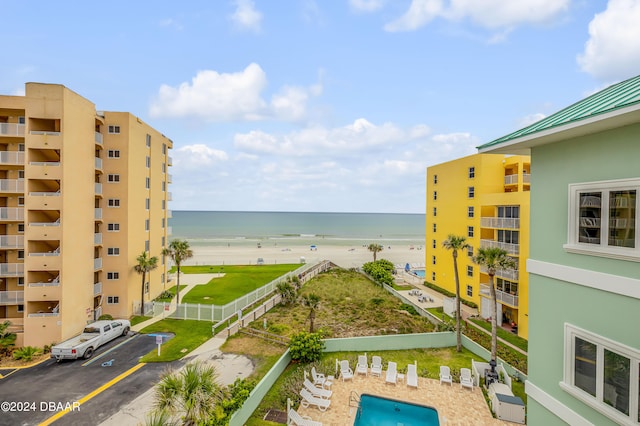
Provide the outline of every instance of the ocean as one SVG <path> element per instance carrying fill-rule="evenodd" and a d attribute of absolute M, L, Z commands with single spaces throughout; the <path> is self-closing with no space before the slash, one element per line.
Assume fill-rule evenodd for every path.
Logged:
<path fill-rule="evenodd" d="M 192 245 L 254 245 L 258 243 L 273 244 L 280 242 L 289 245 L 319 244 L 344 245 L 379 243 L 384 245 L 405 244 L 423 246 L 425 238 L 425 214 L 347 213 L 270 212 L 181 211 L 173 211 L 169 224 L 172 228 L 171 239 L 186 239 Z"/>

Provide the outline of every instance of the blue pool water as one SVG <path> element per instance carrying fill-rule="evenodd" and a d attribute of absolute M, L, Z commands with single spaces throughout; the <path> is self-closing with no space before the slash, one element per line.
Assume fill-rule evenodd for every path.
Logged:
<path fill-rule="evenodd" d="M 440 426 L 437 410 L 431 407 L 414 404 L 375 396 L 366 394 L 362 394 L 360 401 L 360 409 L 357 414 L 355 419 L 354 426 L 395 426 L 399 425 L 408 426 Z"/>
<path fill-rule="evenodd" d="M 416 276 L 424 278 L 426 275 L 426 271 L 424 270 L 412 270 L 412 274 L 413 272 Z"/>

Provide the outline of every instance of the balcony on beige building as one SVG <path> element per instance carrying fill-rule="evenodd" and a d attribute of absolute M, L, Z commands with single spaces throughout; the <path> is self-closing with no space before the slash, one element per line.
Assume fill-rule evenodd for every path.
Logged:
<path fill-rule="evenodd" d="M 0 123 L 0 137 L 24 137 L 25 133 L 25 124 L 13 123 Z"/>
<path fill-rule="evenodd" d="M 94 142 L 95 144 L 102 145 L 103 143 L 103 136 L 101 133 L 97 132 L 95 132 Z"/>
<path fill-rule="evenodd" d="M 0 179 L 0 193 L 24 193 L 24 180 L 18 179 Z"/>
<path fill-rule="evenodd" d="M 95 169 L 99 171 L 102 171 L 103 167 L 103 162 L 101 158 L 95 157 Z"/>
<path fill-rule="evenodd" d="M 24 249 L 24 235 L 0 235 L 0 250 L 13 249 Z"/>
<path fill-rule="evenodd" d="M 28 283 L 26 290 L 27 298 L 30 301 L 36 301 L 59 300 L 61 297 L 61 287 L 59 277 L 53 279 L 49 278 L 50 281 Z"/>
<path fill-rule="evenodd" d="M 0 165 L 11 166 L 13 165 L 18 166 L 23 166 L 25 163 L 25 153 L 21 151 L 0 151 Z"/>
<path fill-rule="evenodd" d="M 95 195 L 102 195 L 103 191 L 102 184 L 96 182 L 95 185 Z"/>
<path fill-rule="evenodd" d="M 480 248 L 499 248 L 506 251 L 509 255 L 519 255 L 519 244 L 508 243 L 492 240 L 482 239 L 480 243 Z"/>
<path fill-rule="evenodd" d="M 101 245 L 102 243 L 103 237 L 102 233 L 94 233 L 94 245 Z"/>
<path fill-rule="evenodd" d="M 102 258 L 94 258 L 94 271 L 96 271 L 102 269 Z"/>
<path fill-rule="evenodd" d="M 24 222 L 24 211 L 25 211 L 23 207 L 0 207 L 0 222 Z"/>
<path fill-rule="evenodd" d="M 0 277 L 20 277 L 24 276 L 24 263 L 0 263 Z"/>
<path fill-rule="evenodd" d="M 518 294 L 512 294 L 496 289 L 496 300 L 501 303 L 517 308 L 518 306 Z M 480 284 L 480 294 L 486 296 L 490 296 L 490 288 L 488 284 Z"/>
<path fill-rule="evenodd" d="M 103 216 L 102 212 L 102 208 L 94 208 L 94 219 L 100 221 L 102 220 L 102 216 Z"/>
<path fill-rule="evenodd" d="M 94 283 L 93 288 L 93 295 L 96 296 L 102 294 L 102 283 L 100 282 L 96 282 L 98 283 Z"/>
<path fill-rule="evenodd" d="M 15 305 L 24 303 L 24 291 L 0 291 L 0 305 Z"/>

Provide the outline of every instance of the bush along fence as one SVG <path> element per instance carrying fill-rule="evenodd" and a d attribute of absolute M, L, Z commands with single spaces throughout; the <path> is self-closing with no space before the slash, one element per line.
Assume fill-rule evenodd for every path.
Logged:
<path fill-rule="evenodd" d="M 316 264 L 306 264 L 237 299 L 225 305 L 201 304 L 191 304 L 187 303 L 179 304 L 174 311 L 169 314 L 171 303 L 150 301 L 145 303 L 144 309 L 145 315 L 153 317 L 163 315 L 170 318 L 209 321 L 217 323 L 231 319 L 234 315 L 238 315 L 244 309 L 267 297 L 276 290 L 277 285 L 281 282 L 286 281 L 290 277 L 297 276 L 301 282 L 305 282 L 318 274 L 327 270 L 331 267 L 332 263 L 328 261 L 323 261 Z"/>

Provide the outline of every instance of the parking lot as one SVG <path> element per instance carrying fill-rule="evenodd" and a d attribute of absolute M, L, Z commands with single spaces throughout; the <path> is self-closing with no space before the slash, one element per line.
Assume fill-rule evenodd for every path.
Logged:
<path fill-rule="evenodd" d="M 95 425 L 106 419 L 120 408 L 155 384 L 167 366 L 166 364 L 139 364 L 139 358 L 156 348 L 156 336 L 136 334 L 120 338 L 98 349 L 90 360 L 63 361 L 57 363 L 53 358 L 33 367 L 12 372 L 3 371 L 4 378 L 0 379 L 0 400 L 3 412 L 0 416 L 0 425 L 37 425 L 41 423 L 59 425 Z M 57 413 L 69 407 L 71 411 L 61 416 Z"/>

